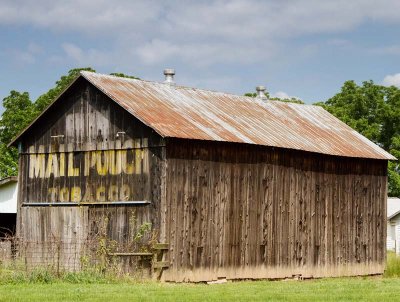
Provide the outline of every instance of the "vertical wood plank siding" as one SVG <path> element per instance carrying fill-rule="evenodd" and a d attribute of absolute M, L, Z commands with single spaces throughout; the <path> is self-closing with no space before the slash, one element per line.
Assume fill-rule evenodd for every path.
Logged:
<path fill-rule="evenodd" d="M 221 278 L 282 278 L 300 274 L 306 277 L 376 274 L 383 272 L 385 257 L 387 174 L 387 161 L 334 157 L 296 151 L 235 144 L 171 140 L 167 145 L 166 229 L 167 239 L 170 244 L 169 259 L 171 266 L 162 277 L 166 280 L 177 281 L 200 281 Z"/>
<path fill-rule="evenodd" d="M 21 245 L 21 251 L 29 267 L 40 265 L 50 265 L 59 269 L 80 270 L 82 263 L 82 257 L 86 255 L 94 262 L 101 242 L 104 238 L 111 252 L 130 252 L 137 251 L 151 239 L 158 240 L 160 225 L 161 178 L 163 162 L 163 140 L 152 130 L 133 117 L 90 84 L 82 80 L 75 84 L 59 102 L 47 112 L 45 118 L 41 120 L 23 136 L 19 165 L 19 201 L 18 234 Z M 110 173 L 111 168 L 100 175 L 97 166 L 90 166 L 90 170 L 85 170 L 85 164 L 90 157 L 100 156 L 103 167 L 109 154 L 116 156 L 125 154 L 127 160 L 131 165 L 131 172 Z M 58 158 L 58 168 L 61 172 L 61 159 L 64 155 L 64 173 L 53 173 L 40 176 L 40 172 L 31 176 L 32 161 L 42 154 L 46 169 L 50 168 L 49 158 Z M 90 205 L 54 207 L 31 206 L 30 203 L 67 203 L 71 201 L 93 202 L 108 202 L 109 205 Z M 150 201 L 149 205 L 142 206 L 122 205 L 114 206 L 112 201 Z M 120 258 L 124 271 L 132 271 L 135 267 L 135 261 L 140 259 Z M 134 238 L 144 224 L 151 223 L 151 229 L 139 240 Z M 70 154 L 73 160 L 72 167 L 79 170 L 78 174 L 68 175 L 68 162 Z M 75 200 L 72 193 L 74 187 L 81 190 L 81 200 Z M 115 193 L 114 190 L 121 192 L 121 188 L 129 188 L 129 195 Z M 99 187 L 104 188 L 100 199 L 96 191 Z M 88 200 L 82 198 L 89 189 Z M 70 193 L 64 196 L 59 192 L 63 190 Z"/>

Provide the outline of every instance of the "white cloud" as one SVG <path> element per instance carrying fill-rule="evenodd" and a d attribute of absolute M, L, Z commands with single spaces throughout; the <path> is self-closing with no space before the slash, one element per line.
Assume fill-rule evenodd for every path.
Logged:
<path fill-rule="evenodd" d="M 177 0 L 168 2 L 151 0 L 142 1 L 122 0 L 118 1 L 98 0 L 73 0 L 69 1 L 41 0 L 36 1 L 24 0 L 2 0 L 0 4 L 0 25 L 26 25 L 58 32 L 75 33 L 110 41 L 110 48 L 106 51 L 91 49 L 87 50 L 75 45 L 63 44 L 62 48 L 70 58 L 78 62 L 88 59 L 96 64 L 112 63 L 121 59 L 121 55 L 124 59 L 140 61 L 152 65 L 173 60 L 177 60 L 195 66 L 201 66 L 216 63 L 251 63 L 270 58 L 280 53 L 283 49 L 285 39 L 311 34 L 344 32 L 351 30 L 369 20 L 386 23 L 390 22 L 399 23 L 400 0 L 381 0 L 379 6 L 373 0 L 352 0 L 321 1 L 313 0 L 279 1 L 239 0 L 187 1 L 183 4 Z"/>
<path fill-rule="evenodd" d="M 76 45 L 72 43 L 63 43 L 62 48 L 64 51 L 67 58 L 71 60 L 76 64 L 83 66 L 92 65 L 98 66 L 102 66 L 110 64 L 111 57 L 116 57 L 116 54 L 109 52 L 105 52 L 92 48 L 85 50 Z M 51 57 L 54 61 L 57 57 Z"/>
<path fill-rule="evenodd" d="M 279 91 L 270 95 L 272 98 L 287 99 L 293 99 L 291 98 L 299 99 L 299 100 L 301 99 L 295 96 L 291 96 L 285 92 L 281 91 Z"/>
<path fill-rule="evenodd" d="M 116 2 L 104 0 L 72 0 L 68 1 L 54 0 L 44 0 L 32 1 L 28 0 L 12 1 L 6 1 L 0 2 L 0 23 L 5 24 L 23 24 L 32 25 L 43 28 L 66 31 L 76 30 L 94 34 L 109 34 L 117 30 L 128 32 L 143 24 L 156 21 L 157 16 L 161 12 L 162 6 L 153 1 L 133 1 L 125 0 Z"/>
<path fill-rule="evenodd" d="M 393 86 L 400 87 L 400 73 L 396 73 L 398 74 L 389 75 L 385 76 L 382 83 L 386 86 Z"/>
<path fill-rule="evenodd" d="M 5 50 L 2 52 L 8 54 L 8 55 L 18 67 L 22 67 L 36 63 L 37 59 L 37 57 L 41 55 L 43 51 L 42 47 L 36 43 L 30 42 L 28 45 L 23 48 L 19 49 L 15 49 L 15 48 Z"/>
<path fill-rule="evenodd" d="M 83 58 L 83 53 L 82 49 L 75 45 L 71 43 L 63 43 L 62 46 L 67 56 L 73 59 L 74 61 L 81 62 Z"/>

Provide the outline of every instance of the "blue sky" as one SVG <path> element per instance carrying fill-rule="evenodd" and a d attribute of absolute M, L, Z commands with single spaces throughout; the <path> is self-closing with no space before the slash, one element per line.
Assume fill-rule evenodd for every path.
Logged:
<path fill-rule="evenodd" d="M 400 1 L 385 0 L 377 1 L 359 0 L 345 1 L 258 1 L 254 0 L 220 1 L 131 1 L 75 0 L 65 1 L 43 0 L 32 1 L 16 0 L 0 0 L 0 96 L 2 100 L 11 90 L 28 91 L 33 100 L 52 87 L 58 78 L 72 68 L 90 66 L 101 73 L 122 72 L 148 80 L 163 81 L 163 68 L 176 68 L 176 82 L 183 85 L 242 94 L 253 91 L 256 85 L 264 85 L 273 96 L 295 96 L 309 103 L 327 99 L 339 91 L 343 82 L 350 79 L 359 82 L 371 79 L 380 84 L 400 86 Z"/>

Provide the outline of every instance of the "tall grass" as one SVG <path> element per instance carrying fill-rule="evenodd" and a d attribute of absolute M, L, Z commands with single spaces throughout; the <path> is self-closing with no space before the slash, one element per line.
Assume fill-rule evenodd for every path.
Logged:
<path fill-rule="evenodd" d="M 38 283 L 42 284 L 46 284 L 60 282 L 76 284 L 96 284 L 115 283 L 138 282 L 139 280 L 131 276 L 116 274 L 111 272 L 105 273 L 101 270 L 94 268 L 87 268 L 79 272 L 57 272 L 47 267 L 41 267 L 31 270 L 26 270 L 23 264 L 19 265 L 15 263 L 13 265 L 5 266 L 0 263 L 0 284 Z M 384 277 L 400 277 L 400 257 L 393 252 L 388 252 L 387 257 L 387 265 L 384 273 Z"/>
<path fill-rule="evenodd" d="M 400 277 L 400 256 L 395 254 L 394 252 L 389 252 L 388 250 L 387 257 L 387 264 L 384 275 L 386 277 Z"/>
<path fill-rule="evenodd" d="M 49 267 L 39 267 L 31 270 L 27 270 L 22 267 L 17 265 L 7 266 L 0 266 L 0 284 L 38 283 L 42 284 L 46 284 L 58 282 L 75 283 L 85 284 L 92 283 L 111 283 L 133 281 L 134 278 L 123 275 L 118 275 L 111 273 L 105 273 L 95 268 L 85 269 L 79 272 L 57 272 Z"/>

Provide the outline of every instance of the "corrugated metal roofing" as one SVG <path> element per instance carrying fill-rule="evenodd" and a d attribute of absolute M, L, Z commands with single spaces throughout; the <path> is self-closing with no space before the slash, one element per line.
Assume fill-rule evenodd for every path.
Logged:
<path fill-rule="evenodd" d="M 319 106 L 296 104 L 272 101 L 267 102 L 254 98 L 179 86 L 172 86 L 162 83 L 122 78 L 83 71 L 81 75 L 116 102 L 145 124 L 152 128 L 163 137 L 168 137 L 254 144 L 300 150 L 325 154 L 350 157 L 385 159 L 396 159 L 393 156 L 339 120 Z"/>

